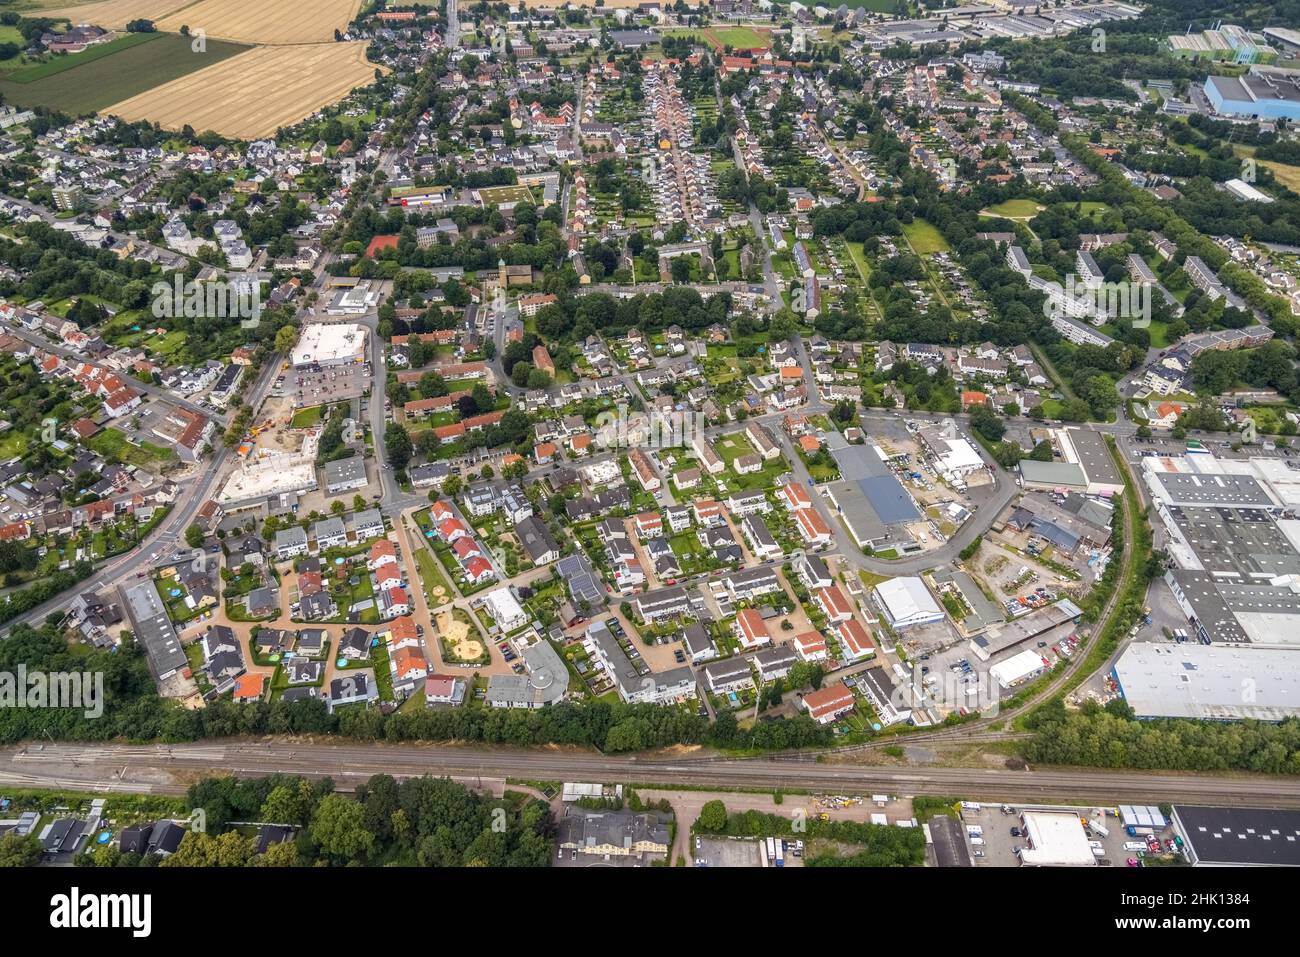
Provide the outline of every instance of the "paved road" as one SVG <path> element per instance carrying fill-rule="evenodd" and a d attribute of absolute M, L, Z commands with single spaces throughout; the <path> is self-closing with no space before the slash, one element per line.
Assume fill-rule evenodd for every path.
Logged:
<path fill-rule="evenodd" d="M 645 784 L 804 789 L 833 793 L 947 794 L 974 799 L 1018 801 L 1091 800 L 1099 803 L 1187 801 L 1300 808 L 1300 778 L 1259 775 L 1160 774 L 1151 772 L 1059 769 L 1021 771 L 951 768 L 885 768 L 778 760 L 605 755 L 577 748 L 535 751 L 422 744 L 396 745 L 373 742 L 323 744 L 300 740 L 220 740 L 176 746 L 38 744 L 0 750 L 0 785 L 171 794 L 181 793 L 197 776 L 229 773 L 249 778 L 282 772 L 333 778 L 341 789 L 350 789 L 377 772 L 402 777 L 431 773 L 465 780 L 484 777 L 610 781 Z"/>
<path fill-rule="evenodd" d="M 175 405 L 202 415 L 222 425 L 228 424 L 230 418 L 228 414 L 221 413 L 176 394 L 172 391 L 141 380 L 125 372 L 117 371 L 116 374 L 130 386 L 138 391 L 157 397 Z M 16 326 L 4 330 L 36 347 L 70 361 L 77 362 L 91 361 L 82 353 L 53 342 L 46 337 Z"/>

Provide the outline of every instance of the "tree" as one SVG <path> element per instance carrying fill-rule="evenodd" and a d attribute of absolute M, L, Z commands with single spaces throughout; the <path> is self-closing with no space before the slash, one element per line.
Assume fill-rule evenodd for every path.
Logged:
<path fill-rule="evenodd" d="M 19 836 L 11 831 L 0 838 L 0 868 L 11 867 L 33 867 L 39 862 L 42 852 L 41 842 L 33 835 Z"/>
<path fill-rule="evenodd" d="M 269 793 L 261 808 L 259 819 L 266 822 L 300 826 L 306 823 L 306 812 L 301 793 L 286 785 L 277 785 Z"/>
<path fill-rule="evenodd" d="M 196 524 L 192 524 L 185 530 L 185 538 L 188 545 L 192 548 L 197 548 L 201 547 L 205 539 L 205 534 L 202 528 Z"/>
<path fill-rule="evenodd" d="M 290 352 L 297 341 L 297 328 L 287 325 L 281 327 L 276 333 L 274 343 L 276 352 L 285 353 Z"/>
<path fill-rule="evenodd" d="M 719 833 L 726 828 L 728 816 L 726 807 L 723 801 L 715 799 L 707 802 L 702 806 L 696 825 L 702 830 L 712 833 Z"/>
<path fill-rule="evenodd" d="M 1005 427 L 1002 421 L 991 408 L 985 405 L 979 405 L 972 410 L 970 420 L 971 428 L 980 433 L 980 435 L 990 442 L 999 442 L 1005 432 Z"/>
<path fill-rule="evenodd" d="M 367 857 L 374 844 L 374 835 L 364 828 L 365 808 L 355 801 L 336 794 L 329 794 L 320 802 L 309 829 L 312 839 L 325 855 L 347 861 L 356 861 Z"/>
<path fill-rule="evenodd" d="M 411 459 L 413 452 L 413 446 L 408 432 L 400 423 L 392 422 L 385 428 L 384 440 L 388 462 L 396 469 L 404 469 Z"/>

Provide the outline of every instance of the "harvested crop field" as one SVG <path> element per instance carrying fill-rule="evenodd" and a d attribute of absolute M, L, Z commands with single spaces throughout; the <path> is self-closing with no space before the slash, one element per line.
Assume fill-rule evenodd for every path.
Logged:
<path fill-rule="evenodd" d="M 49 8 L 41 11 L 41 16 L 66 17 L 73 23 L 90 23 L 98 26 L 120 30 L 130 21 L 141 18 L 155 21 L 190 4 L 194 0 L 101 0 L 97 2 L 74 4 L 48 4 Z"/>
<path fill-rule="evenodd" d="M 193 31 L 202 30 L 207 37 L 259 44 L 294 44 L 332 42 L 335 29 L 343 30 L 360 8 L 361 0 L 208 0 L 102 0 L 98 2 L 59 6 L 43 11 L 43 15 L 66 17 L 75 23 L 89 23 L 121 30 L 129 20 L 141 18 L 152 20 L 160 31 L 178 32 L 183 25 Z"/>
<path fill-rule="evenodd" d="M 195 54 L 186 38 L 158 34 L 132 34 L 122 46 L 115 43 L 18 71 L 0 80 L 0 94 L 6 102 L 22 107 L 42 106 L 72 114 L 83 114 L 101 110 L 110 105 L 208 68 L 249 50 L 247 46 L 217 41 L 208 42 L 205 54 Z"/>
<path fill-rule="evenodd" d="M 208 68 L 107 107 L 102 111 L 130 121 L 148 120 L 174 130 L 187 125 L 200 132 L 210 130 L 229 137 L 248 139 L 270 136 L 280 127 L 295 124 L 324 106 L 345 97 L 349 91 L 373 81 L 375 67 L 365 59 L 366 43 L 333 43 L 300 46 L 262 46 Z"/>
<path fill-rule="evenodd" d="M 192 30 L 203 29 L 208 37 L 270 45 L 287 44 L 333 43 L 335 30 L 344 30 L 361 7 L 361 0 L 264 0 L 255 4 L 244 0 L 200 0 L 156 21 L 159 30 L 178 31 L 182 25 L 188 25 Z"/>

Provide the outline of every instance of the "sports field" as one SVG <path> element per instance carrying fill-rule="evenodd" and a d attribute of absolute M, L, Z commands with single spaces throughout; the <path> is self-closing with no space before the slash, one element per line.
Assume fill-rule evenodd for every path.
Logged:
<path fill-rule="evenodd" d="M 375 67 L 365 57 L 367 43 L 327 43 L 292 46 L 259 46 L 243 54 L 108 106 L 103 111 L 131 121 L 148 119 L 172 130 L 188 125 L 198 132 L 211 130 L 225 136 L 248 139 L 270 136 L 280 127 L 292 125 L 373 80 Z"/>
<path fill-rule="evenodd" d="M 770 37 L 766 32 L 745 26 L 728 26 L 697 29 L 668 29 L 661 32 L 667 36 L 689 36 L 702 43 L 707 43 L 717 51 L 721 51 L 728 46 L 735 50 L 756 49 L 769 49 L 771 45 Z"/>
<path fill-rule="evenodd" d="M 162 34 L 134 34 L 118 41 L 77 54 L 20 69 L 0 79 L 0 94 L 6 102 L 22 107 L 42 106 L 76 115 L 103 110 L 107 106 L 215 65 L 249 50 L 247 46 L 210 40 L 205 53 L 195 54 L 186 38 Z"/>

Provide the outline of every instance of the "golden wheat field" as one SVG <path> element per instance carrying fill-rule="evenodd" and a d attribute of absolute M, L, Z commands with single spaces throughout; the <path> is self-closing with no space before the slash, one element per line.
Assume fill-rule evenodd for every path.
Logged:
<path fill-rule="evenodd" d="M 85 22 L 121 30 L 129 20 L 143 18 L 153 20 L 158 30 L 177 33 L 183 25 L 193 31 L 203 30 L 207 37 L 257 44 L 300 44 L 332 42 L 335 29 L 343 30 L 360 8 L 361 0 L 100 0 L 96 2 L 51 8 L 43 15 L 66 17 L 76 23 Z"/>
<path fill-rule="evenodd" d="M 201 0 L 169 14 L 155 23 L 159 30 L 177 32 L 183 24 L 192 30 L 203 29 L 208 37 L 261 44 L 299 44 L 333 42 L 335 29 L 343 30 L 360 8 L 361 0 L 263 0 L 257 3 L 246 0 Z"/>
<path fill-rule="evenodd" d="M 76 4 L 50 4 L 48 9 L 41 9 L 42 16 L 66 17 L 74 23 L 90 23 L 107 28 L 122 29 L 128 21 L 142 18 L 156 20 L 185 6 L 194 0 L 100 0 L 96 2 Z"/>
<path fill-rule="evenodd" d="M 365 59 L 366 42 L 290 46 L 262 46 L 105 108 L 102 112 L 130 121 L 147 120 L 173 130 L 188 125 L 198 132 L 209 130 L 234 138 L 251 139 L 273 135 L 278 127 L 295 124 L 327 104 L 337 101 L 353 89 L 373 81 L 375 66 Z"/>

